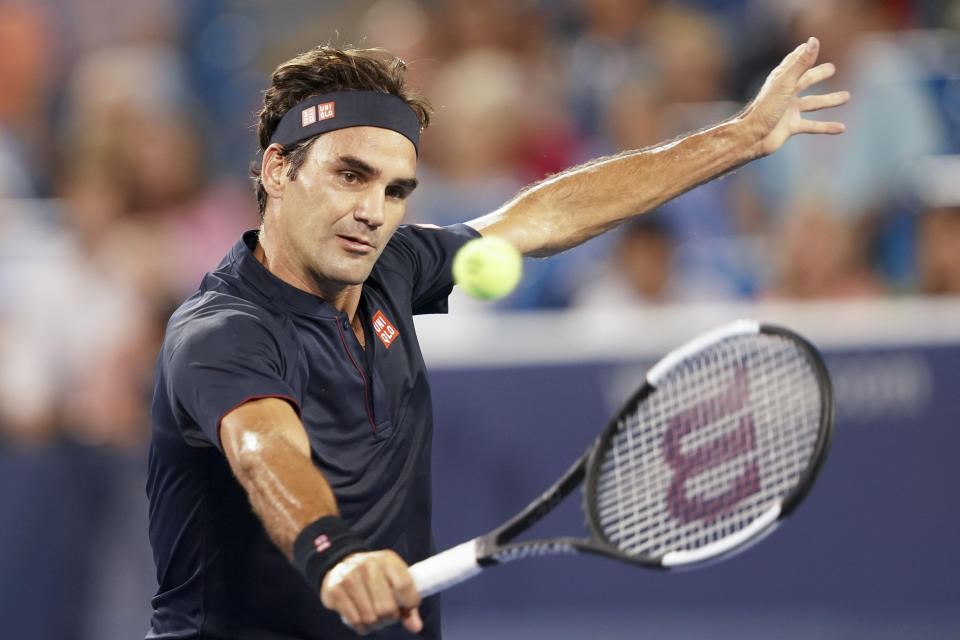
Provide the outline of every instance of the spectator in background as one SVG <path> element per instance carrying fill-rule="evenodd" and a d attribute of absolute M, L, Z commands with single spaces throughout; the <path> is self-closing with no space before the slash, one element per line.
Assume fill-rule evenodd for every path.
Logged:
<path fill-rule="evenodd" d="M 523 107 L 523 88 L 515 57 L 505 50 L 488 48 L 469 51 L 443 67 L 435 78 L 431 94 L 439 109 L 432 128 L 438 134 L 425 140 L 422 155 L 426 166 L 421 168 L 424 186 L 411 197 L 410 210 L 416 220 L 443 225 L 492 210 L 522 187 L 515 161 L 516 155 L 515 144 L 525 117 Z"/>
<path fill-rule="evenodd" d="M 438 108 L 432 126 L 438 133 L 426 139 L 421 154 L 422 185 L 409 200 L 412 219 L 442 225 L 487 212 L 512 196 L 525 184 L 571 165 L 578 159 L 580 142 L 571 119 L 565 111 L 563 76 L 556 69 L 563 57 L 551 54 L 553 46 L 547 41 L 544 20 L 529 4 L 499 1 L 483 6 L 457 0 L 446 4 L 436 13 L 432 30 L 438 36 L 438 49 L 451 59 L 435 71 L 427 91 Z M 543 306 L 537 301 L 525 300 L 526 294 L 543 289 L 536 274 L 541 264 L 529 263 L 524 288 L 509 300 L 497 306 Z M 463 296 L 462 304 L 473 304 Z"/>
<path fill-rule="evenodd" d="M 650 15 L 658 4 L 657 0 L 579 0 L 573 4 L 578 12 L 573 21 L 575 26 L 570 41 L 562 48 L 566 54 L 564 64 L 568 95 L 568 104 L 577 122 L 579 130 L 590 137 L 602 131 L 604 113 L 608 100 L 626 78 L 644 73 L 651 65 L 645 43 L 645 29 Z"/>
<path fill-rule="evenodd" d="M 653 60 L 665 100 L 669 103 L 678 104 L 712 103 L 731 99 L 728 79 L 731 63 L 731 49 L 727 42 L 722 26 L 716 16 L 705 11 L 675 3 L 663 5 L 652 14 L 646 31 Z M 699 122 L 694 125 L 698 127 L 706 123 Z"/>
<path fill-rule="evenodd" d="M 608 104 L 604 120 L 604 132 L 608 141 L 606 146 L 610 149 L 620 148 L 618 144 L 627 143 L 635 144 L 634 148 L 645 148 L 661 140 L 668 132 L 676 129 L 672 114 L 666 101 L 663 88 L 656 78 L 647 78 L 638 77 L 622 84 L 612 96 Z"/>
<path fill-rule="evenodd" d="M 599 279 L 584 279 L 584 273 L 596 274 L 610 270 L 617 271 L 609 257 L 618 251 L 616 234 L 607 234 L 546 261 L 526 261 L 523 282 L 507 302 L 513 308 L 560 308 L 581 303 L 595 296 L 612 304 L 619 292 L 624 294 L 622 302 L 636 301 L 622 283 L 610 286 Z M 664 103 L 661 88 L 654 78 L 647 78 L 641 74 L 631 81 L 625 83 L 610 97 L 604 122 L 604 138 L 595 144 L 593 151 L 596 155 L 615 153 L 619 149 L 638 149 L 645 148 L 669 137 L 668 131 L 672 131 L 671 114 Z M 671 236 L 671 246 L 676 243 Z"/>
<path fill-rule="evenodd" d="M 234 218 L 251 201 L 242 183 L 234 190 L 208 185 L 201 167 L 199 138 L 189 119 L 190 100 L 178 71 L 176 55 L 158 45 L 141 45 L 101 50 L 79 62 L 69 84 L 62 184 L 57 189 L 62 198 L 57 260 L 47 262 L 46 294 L 18 306 L 20 314 L 46 317 L 47 330 L 40 333 L 29 319 L 20 328 L 26 334 L 11 343 L 22 346 L 37 340 L 43 348 L 30 349 L 30 354 L 47 356 L 44 406 L 62 405 L 60 425 L 81 441 L 128 447 L 143 446 L 146 401 L 150 388 L 152 354 L 156 351 L 169 302 L 194 286 L 204 269 L 210 268 L 208 252 L 222 249 L 248 221 Z M 170 263 L 165 250 L 171 237 L 177 237 L 178 259 Z M 41 275 L 42 271 L 17 279 L 28 284 Z"/>
<path fill-rule="evenodd" d="M 142 483 L 122 474 L 127 456 L 138 457 L 144 442 L 145 356 L 153 347 L 143 303 L 132 289 L 111 276 L 112 265 L 94 259 L 93 247 L 70 228 L 56 224 L 59 212 L 51 201 L 0 202 L 0 253 L 3 265 L 3 303 L 0 307 L 0 501 L 6 521 L 0 533 L 0 564 L 4 578 L 0 583 L 4 638 L 110 638 L 102 635 L 85 636 L 85 628 L 96 617 L 97 576 L 116 553 L 141 539 L 123 535 L 124 523 L 109 530 L 119 538 L 102 547 L 103 527 L 118 494 L 138 489 Z M 127 580 L 115 584 L 127 586 L 131 576 L 149 576 L 133 562 L 126 562 Z M 124 508 L 127 526 L 135 523 L 143 503 L 134 503 L 139 509 Z M 103 175 L 91 170 L 88 180 L 101 181 Z"/>
<path fill-rule="evenodd" d="M 437 11 L 429 11 L 420 0 L 377 0 L 366 11 L 360 21 L 360 31 L 377 46 L 393 52 L 408 63 L 408 77 L 412 86 L 423 87 L 431 85 L 435 75 L 442 66 L 441 39 L 449 35 L 444 29 L 439 29 Z"/>
<path fill-rule="evenodd" d="M 805 201 L 785 217 L 785 227 L 779 236 L 775 254 L 779 260 L 775 282 L 766 295 L 798 299 L 830 299 L 871 297 L 881 295 L 884 291 L 881 279 L 870 269 L 865 260 L 866 245 L 864 237 L 852 222 L 827 209 L 824 203 L 816 201 Z"/>
<path fill-rule="evenodd" d="M 674 264 L 689 296 L 694 298 L 725 299 L 750 297 L 756 292 L 764 269 L 754 236 L 761 232 L 757 222 L 758 215 L 752 204 L 756 201 L 754 185 L 747 174 L 738 173 L 704 185 L 663 206 L 664 220 L 671 225 L 678 245 Z M 669 129 L 661 132 L 660 137 L 673 137 L 685 131 L 698 129 L 736 113 L 740 106 L 730 100 L 729 78 L 733 64 L 732 53 L 721 24 L 714 14 L 681 5 L 666 4 L 655 13 L 649 31 L 661 94 L 660 99 L 668 115 L 661 120 Z"/>
<path fill-rule="evenodd" d="M 536 40 L 536 12 L 531 12 L 529 3 L 512 0 L 490 0 L 480 3 L 469 0 L 447 0 L 438 7 L 437 39 L 443 56 L 450 59 L 477 49 L 499 49 L 515 53 L 522 47 L 525 38 L 533 35 Z M 531 33 L 526 32 L 528 27 L 534 27 Z"/>
<path fill-rule="evenodd" d="M 19 579 L 0 583 L 0 601 L 18 604 L 3 617 L 12 637 L 108 639 L 142 632 L 143 608 L 150 592 L 150 558 L 141 527 L 144 519 L 142 457 L 153 366 L 170 301 L 193 289 L 215 258 L 251 220 L 240 217 L 254 208 L 247 184 L 216 181 L 204 171 L 203 145 L 177 53 L 160 42 L 97 50 L 78 61 L 66 87 L 60 172 L 53 190 L 59 200 L 2 205 L 4 303 L 0 310 L 0 449 L 8 454 L 0 471 L 15 473 L 16 482 L 5 480 L 0 500 L 18 526 L 6 530 L 1 540 L 3 567 Z M 39 601 L 63 613 L 38 621 L 36 607 Z M 72 508 L 38 513 L 36 504 L 65 502 Z M 27 580 L 30 574 L 56 578 L 56 589 Z M 169 246 L 177 246 L 177 260 L 169 260 Z M 19 482 L 31 487 L 20 499 Z M 36 545 L 53 546 L 56 552 L 40 551 Z"/>
<path fill-rule="evenodd" d="M 921 219 L 917 253 L 919 260 L 918 271 L 920 293 L 932 295 L 960 295 L 960 206 L 943 206 L 927 210 Z"/>
<path fill-rule="evenodd" d="M 56 82 L 59 78 L 55 64 L 57 44 L 51 19 L 43 5 L 2 0 L 0 4 L 0 114 L 0 198 L 24 198 L 45 194 L 51 161 L 50 154 L 52 143 L 49 134 L 48 120 Z"/>
<path fill-rule="evenodd" d="M 103 239 L 103 256 L 163 315 L 169 303 L 194 288 L 201 274 L 212 267 L 209 256 L 230 246 L 233 236 L 254 221 L 237 212 L 249 211 L 251 200 L 247 186 L 238 180 L 222 180 L 207 172 L 196 104 L 188 88 L 181 58 L 174 49 L 160 43 L 101 49 L 79 62 L 71 78 L 69 119 L 66 124 L 71 157 L 78 160 L 66 173 L 92 171 L 82 166 L 90 159 L 102 156 L 113 182 L 112 189 L 119 211 L 109 218 L 102 207 L 88 207 L 73 219 L 85 227 L 100 219 L 99 228 L 86 231 Z M 164 247 L 177 245 L 179 259 L 170 264 Z"/>
<path fill-rule="evenodd" d="M 649 15 L 647 59 L 651 65 L 639 69 L 607 97 L 603 130 L 608 148 L 641 148 L 733 115 L 739 107 L 731 102 L 724 89 L 731 62 L 721 25 L 710 14 L 682 6 L 663 4 Z M 763 271 L 762 255 L 757 249 L 758 242 L 749 235 L 758 233 L 754 188 L 747 176 L 738 174 L 699 187 L 664 205 L 662 219 L 669 229 L 674 245 L 672 264 L 675 279 L 682 282 L 686 298 L 730 298 L 751 296 L 758 287 Z M 603 262 L 609 247 L 597 245 L 573 253 L 576 257 L 592 252 L 586 259 Z M 578 266 L 557 275 L 561 282 L 584 270 Z M 581 290 L 575 295 L 579 299 L 588 294 Z M 607 287 L 603 287 L 607 298 L 613 293 Z"/>
<path fill-rule="evenodd" d="M 381 0 L 371 5 L 361 20 L 362 36 L 407 61 L 411 86 L 426 88 L 428 93 L 449 95 L 451 70 L 478 56 L 482 52 L 509 64 L 507 83 L 522 86 L 522 109 L 511 106 L 511 116 L 517 121 L 512 128 L 507 169 L 523 184 L 575 164 L 578 142 L 572 121 L 565 109 L 563 74 L 559 68 L 561 59 L 547 29 L 547 14 L 534 3 L 507 0 L 479 3 L 463 0 L 453 0 L 426 8 L 416 0 Z M 464 100 L 454 93 L 449 108 L 455 120 L 461 118 Z M 428 144 L 422 159 L 427 165 L 442 163 L 441 158 L 433 158 Z M 441 105 L 437 120 L 442 121 L 447 113 Z"/>
<path fill-rule="evenodd" d="M 63 150 L 62 184 L 53 188 L 63 199 L 56 203 L 23 203 L 21 210 L 4 221 L 10 240 L 4 246 L 6 287 L 0 365 L 0 422 L 11 442 L 41 444 L 66 439 L 131 448 L 143 444 L 148 353 L 155 349 L 155 335 L 151 339 L 150 309 L 129 276 L 129 266 L 115 262 L 113 231 L 126 212 L 127 201 L 122 178 L 126 165 L 116 147 L 109 144 L 109 133 L 120 126 L 111 111 L 98 120 L 88 118 L 76 126 L 80 143 Z M 67 112 L 79 117 L 85 111 L 76 97 L 68 101 Z M 25 238 L 34 238 L 29 247 L 21 246 Z"/>
<path fill-rule="evenodd" d="M 678 301 L 683 292 L 675 280 L 672 262 L 674 251 L 674 241 L 669 228 L 656 214 L 647 214 L 632 221 L 617 233 L 608 259 L 598 268 L 588 271 L 578 292 L 574 294 L 573 303 L 576 307 L 602 309 L 621 306 L 636 307 L 655 306 Z"/>
<path fill-rule="evenodd" d="M 467 207 L 460 211 L 487 211 L 528 182 L 573 165 L 579 144 L 571 120 L 564 110 L 562 75 L 556 67 L 560 65 L 547 38 L 544 16 L 532 3 L 501 0 L 480 4 L 463 0 L 451 0 L 433 12 L 430 32 L 435 41 L 433 50 L 448 61 L 434 69 L 425 88 L 439 108 L 434 120 L 438 135 L 425 143 L 421 159 L 430 179 L 423 190 L 418 190 L 411 203 L 412 214 L 428 222 L 442 223 L 459 219 L 452 211 L 454 205 Z M 413 59 L 410 67 L 415 70 L 423 61 Z M 479 130 L 485 131 L 484 137 L 470 134 Z"/>

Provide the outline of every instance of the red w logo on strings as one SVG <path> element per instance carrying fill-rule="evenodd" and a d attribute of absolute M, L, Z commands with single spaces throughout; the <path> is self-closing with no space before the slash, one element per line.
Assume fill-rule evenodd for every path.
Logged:
<path fill-rule="evenodd" d="M 755 423 L 750 414 L 741 415 L 737 428 L 686 453 L 681 452 L 681 442 L 684 437 L 729 416 L 743 407 L 749 395 L 746 371 L 746 360 L 734 365 L 734 375 L 731 385 L 717 396 L 700 403 L 672 418 L 663 439 L 664 457 L 675 472 L 668 494 L 668 505 L 671 515 L 685 523 L 700 519 L 712 521 L 748 496 L 760 491 L 759 463 L 756 458 L 745 464 L 742 474 L 733 480 L 728 490 L 712 497 L 689 496 L 686 487 L 687 479 L 722 464 L 755 448 Z"/>

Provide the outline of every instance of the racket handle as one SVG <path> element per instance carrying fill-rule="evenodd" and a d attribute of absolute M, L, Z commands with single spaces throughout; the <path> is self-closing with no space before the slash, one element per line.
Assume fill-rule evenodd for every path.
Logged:
<path fill-rule="evenodd" d="M 476 538 L 450 548 L 413 565 L 408 568 L 421 597 L 427 597 L 479 574 L 482 568 L 477 561 L 477 545 L 480 538 Z"/>

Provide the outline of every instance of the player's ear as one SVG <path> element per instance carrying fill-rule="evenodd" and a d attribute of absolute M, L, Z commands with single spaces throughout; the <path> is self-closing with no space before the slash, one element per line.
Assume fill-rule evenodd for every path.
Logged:
<path fill-rule="evenodd" d="M 281 197 L 284 183 L 284 171 L 285 163 L 282 154 L 282 146 L 276 143 L 269 146 L 263 153 L 261 169 L 261 179 L 264 188 L 268 195 L 272 197 Z"/>

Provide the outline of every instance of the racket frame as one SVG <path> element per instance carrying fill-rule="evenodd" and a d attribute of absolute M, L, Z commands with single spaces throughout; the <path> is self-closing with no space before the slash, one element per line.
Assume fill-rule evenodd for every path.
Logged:
<path fill-rule="evenodd" d="M 590 446 L 553 485 L 514 516 L 488 533 L 451 548 L 414 565 L 410 569 L 421 595 L 425 597 L 477 574 L 485 567 L 531 556 L 578 552 L 604 556 L 650 568 L 669 569 L 701 565 L 738 553 L 772 532 L 782 520 L 793 512 L 810 491 L 824 463 L 832 440 L 834 416 L 833 392 L 828 371 L 817 349 L 803 337 L 784 327 L 750 320 L 738 320 L 701 335 L 669 353 L 648 371 L 645 381 L 621 407 Z M 715 343 L 732 337 L 764 333 L 781 336 L 798 345 L 814 371 L 822 400 L 819 430 L 809 464 L 793 488 L 779 501 L 740 531 L 703 548 L 690 551 L 678 550 L 655 557 L 625 554 L 608 540 L 600 528 L 596 489 L 603 457 L 611 440 L 620 431 L 624 417 L 657 391 L 657 383 L 681 361 Z M 511 541 L 542 519 L 581 484 L 585 483 L 583 507 L 589 538 L 557 537 Z"/>
<path fill-rule="evenodd" d="M 728 557 L 744 550 L 767 535 L 802 502 L 813 486 L 825 461 L 832 440 L 834 417 L 834 398 L 829 373 L 817 349 L 806 339 L 785 327 L 748 320 L 738 320 L 701 335 L 671 352 L 650 369 L 643 384 L 624 404 L 603 430 L 591 450 L 585 478 L 585 509 L 592 546 L 604 550 L 599 552 L 631 563 L 662 568 L 673 568 L 701 564 Z M 622 553 L 608 540 L 599 525 L 600 517 L 596 498 L 602 457 L 613 438 L 619 433 L 623 417 L 631 412 L 655 392 L 663 377 L 685 359 L 720 341 L 735 337 L 758 334 L 768 334 L 785 338 L 798 346 L 813 369 L 821 398 L 821 411 L 819 428 L 815 445 L 804 472 L 790 491 L 769 509 L 742 530 L 695 551 L 672 551 L 657 557 L 637 556 Z"/>

